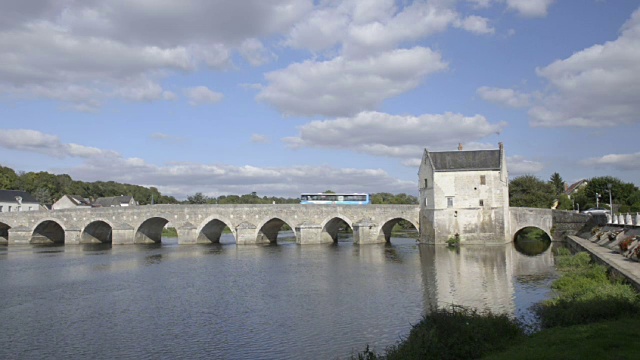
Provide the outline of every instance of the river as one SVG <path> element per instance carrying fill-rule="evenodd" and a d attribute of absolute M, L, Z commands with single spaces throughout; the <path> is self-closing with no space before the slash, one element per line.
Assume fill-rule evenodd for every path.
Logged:
<path fill-rule="evenodd" d="M 380 351 L 406 336 L 411 328 L 433 306 L 453 303 L 513 314 L 522 318 L 530 318 L 529 306 L 549 296 L 549 282 L 555 275 L 552 257 L 549 250 L 537 256 L 524 256 L 512 245 L 463 247 L 457 251 L 441 246 L 419 245 L 412 239 L 392 238 L 390 244 L 357 246 L 346 240 L 330 245 L 298 245 L 290 239 L 268 246 L 236 246 L 231 235 L 223 235 L 222 244 L 200 245 L 177 245 L 177 239 L 164 239 L 161 245 L 134 245 L 0 246 L 0 359 L 195 359 L 325 359 L 346 358 L 368 345 Z"/>

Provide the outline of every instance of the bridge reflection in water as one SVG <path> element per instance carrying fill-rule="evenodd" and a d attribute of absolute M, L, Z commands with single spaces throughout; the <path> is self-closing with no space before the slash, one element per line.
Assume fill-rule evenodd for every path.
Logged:
<path fill-rule="evenodd" d="M 0 287 L 3 291 L 3 305 L 0 309 L 1 328 L 7 336 L 0 337 L 0 359 L 26 353 L 35 358 L 58 358 L 79 357 L 79 350 L 97 359 L 161 357 L 168 358 L 261 358 L 293 359 L 306 358 L 344 358 L 368 344 L 378 349 L 394 344 L 434 305 L 458 304 L 517 314 L 526 310 L 530 302 L 547 293 L 543 283 L 553 275 L 551 251 L 532 257 L 519 254 L 512 244 L 489 246 L 462 246 L 458 252 L 439 245 L 417 244 L 414 239 L 392 238 L 389 244 L 355 245 L 352 239 L 342 238 L 338 243 L 301 247 L 291 239 L 276 245 L 237 246 L 231 234 L 222 234 L 219 244 L 179 245 L 179 239 L 163 239 L 162 243 L 119 247 L 108 244 L 83 244 L 75 246 L 0 246 Z M 37 347 L 33 346 L 33 334 L 38 334 Z"/>

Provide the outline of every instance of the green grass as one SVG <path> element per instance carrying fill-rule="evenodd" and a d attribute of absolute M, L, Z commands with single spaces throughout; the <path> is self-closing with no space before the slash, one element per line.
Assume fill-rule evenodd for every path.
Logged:
<path fill-rule="evenodd" d="M 173 238 L 178 237 L 177 231 L 175 227 L 166 227 L 168 228 L 163 228 L 162 235 L 162 237 L 169 238 Z"/>
<path fill-rule="evenodd" d="M 580 325 L 548 329 L 535 334 L 515 344 L 506 351 L 492 354 L 482 358 L 491 360 L 548 359 L 635 359 L 640 358 L 640 317 L 635 316 L 628 318 L 600 322 L 587 325 Z"/>

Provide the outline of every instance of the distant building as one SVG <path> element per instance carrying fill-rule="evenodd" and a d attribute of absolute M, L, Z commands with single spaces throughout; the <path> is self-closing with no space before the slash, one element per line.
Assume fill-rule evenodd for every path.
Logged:
<path fill-rule="evenodd" d="M 65 195 L 62 197 L 52 205 L 52 210 L 64 209 L 75 208 L 89 208 L 92 206 L 89 200 L 77 195 Z"/>
<path fill-rule="evenodd" d="M 420 205 L 421 241 L 432 243 L 445 243 L 448 239 L 458 237 L 462 243 L 504 243 L 510 241 L 509 226 L 509 181 L 504 148 L 501 142 L 497 150 L 462 151 L 461 145 L 458 151 L 430 152 L 425 149 L 419 170 Z"/>
<path fill-rule="evenodd" d="M 93 207 L 117 207 L 134 206 L 139 205 L 132 196 L 116 196 L 114 197 L 105 197 L 97 198 L 92 204 Z"/>
<path fill-rule="evenodd" d="M 570 198 L 575 194 L 581 189 L 588 185 L 588 181 L 583 179 L 568 186 L 565 190 L 565 194 L 569 196 Z"/>
<path fill-rule="evenodd" d="M 23 191 L 13 190 L 0 190 L 0 212 L 32 211 L 36 211 L 41 209 L 41 206 L 38 200 L 35 199 L 32 195 L 28 193 Z"/>

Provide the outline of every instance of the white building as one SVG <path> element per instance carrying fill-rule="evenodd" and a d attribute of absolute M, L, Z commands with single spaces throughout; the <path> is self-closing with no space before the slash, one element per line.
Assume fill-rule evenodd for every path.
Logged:
<path fill-rule="evenodd" d="M 40 210 L 41 205 L 32 195 L 28 193 L 23 191 L 13 190 L 0 190 L 0 212 L 32 211 Z"/>
<path fill-rule="evenodd" d="M 421 241 L 432 243 L 444 243 L 450 238 L 459 238 L 462 243 L 505 243 L 510 241 L 509 228 L 509 197 L 508 189 L 509 183 L 505 152 L 501 142 L 497 150 L 462 151 L 460 146 L 459 151 L 431 152 L 425 149 L 419 170 L 420 200 Z"/>
<path fill-rule="evenodd" d="M 62 197 L 52 205 L 52 210 L 64 209 L 75 208 L 91 208 L 91 204 L 89 200 L 77 195 L 65 195 Z"/>

